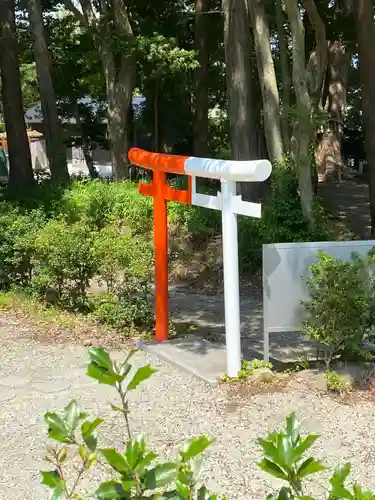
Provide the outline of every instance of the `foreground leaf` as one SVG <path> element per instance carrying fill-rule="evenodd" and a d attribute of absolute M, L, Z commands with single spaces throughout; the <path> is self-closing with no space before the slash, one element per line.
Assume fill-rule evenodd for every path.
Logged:
<path fill-rule="evenodd" d="M 277 465 L 273 462 L 269 460 L 265 458 L 258 463 L 258 466 L 264 471 L 279 479 L 288 480 L 288 478 L 284 471 Z"/>
<path fill-rule="evenodd" d="M 108 352 L 104 349 L 102 348 L 90 348 L 88 351 L 90 362 L 94 363 L 100 367 L 105 368 L 108 372 L 113 372 L 113 363 Z"/>
<path fill-rule="evenodd" d="M 97 446 L 97 428 L 103 421 L 103 419 L 97 418 L 92 421 L 87 421 L 82 424 L 81 429 L 82 437 L 86 445 L 91 451 L 95 451 Z"/>
<path fill-rule="evenodd" d="M 43 471 L 40 473 L 41 477 L 41 483 L 50 488 L 53 489 L 60 485 L 64 484 L 57 470 L 53 471 Z"/>
<path fill-rule="evenodd" d="M 74 440 L 72 440 L 68 429 L 64 421 L 55 413 L 48 412 L 44 415 L 44 419 L 48 427 L 48 435 L 50 438 L 63 443 L 72 444 Z"/>
<path fill-rule="evenodd" d="M 177 464 L 173 462 L 168 462 L 170 463 L 161 464 L 146 472 L 145 483 L 145 487 L 150 490 L 154 490 L 158 488 L 163 487 L 168 485 L 174 481 L 177 469 Z"/>
<path fill-rule="evenodd" d="M 311 457 L 304 462 L 302 464 L 299 468 L 297 473 L 297 477 L 302 478 L 312 474 L 324 471 L 326 468 L 322 463 L 321 461 L 315 460 L 315 459 Z"/>
<path fill-rule="evenodd" d="M 142 382 L 146 380 L 152 376 L 153 374 L 157 372 L 157 370 L 153 369 L 149 364 L 139 368 L 138 368 L 132 379 L 129 383 L 127 387 L 128 390 L 133 390 Z"/>
<path fill-rule="evenodd" d="M 114 449 L 104 449 L 100 450 L 105 459 L 111 467 L 115 470 L 120 473 L 126 473 L 129 471 L 129 467 L 127 462 L 124 456 L 123 456 L 118 452 Z"/>
<path fill-rule="evenodd" d="M 118 381 L 118 377 L 113 373 L 108 372 L 105 368 L 101 367 L 94 363 L 89 363 L 87 370 L 87 375 L 91 378 L 96 379 L 99 383 L 114 386 L 115 386 L 117 381 Z"/>
<path fill-rule="evenodd" d="M 101 484 L 96 491 L 96 497 L 100 500 L 117 500 L 126 498 L 126 492 L 123 488 L 121 484 L 115 481 L 109 481 Z"/>
<path fill-rule="evenodd" d="M 203 453 L 214 441 L 209 439 L 204 435 L 198 437 L 194 437 L 185 442 L 180 449 L 180 453 L 183 459 L 187 461 Z"/>

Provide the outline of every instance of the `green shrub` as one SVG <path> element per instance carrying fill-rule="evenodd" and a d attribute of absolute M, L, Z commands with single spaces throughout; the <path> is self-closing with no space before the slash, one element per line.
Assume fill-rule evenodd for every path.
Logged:
<path fill-rule="evenodd" d="M 152 330 L 154 323 L 153 303 L 149 283 L 134 279 L 128 281 L 126 287 L 124 286 L 114 292 L 107 292 L 91 295 L 89 301 L 89 306 L 93 316 L 99 323 L 107 325 L 119 330 L 126 330 L 130 328 L 139 328 Z"/>
<path fill-rule="evenodd" d="M 87 300 L 87 290 L 90 284 L 90 280 L 97 274 L 98 266 L 93 254 L 94 238 L 93 232 L 87 225 L 80 223 L 70 225 L 63 221 L 53 220 L 46 224 L 42 230 L 35 237 L 35 252 L 32 259 L 34 273 L 31 283 L 32 290 L 39 296 L 48 302 L 59 304 L 74 310 L 85 308 Z"/>
<path fill-rule="evenodd" d="M 299 185 L 297 172 L 293 167 L 289 158 L 287 156 L 284 161 L 275 166 L 271 178 L 271 194 L 264 204 L 263 216 L 261 220 L 262 232 L 265 243 L 275 243 L 307 241 L 319 241 L 331 239 L 332 235 L 322 223 L 322 212 L 320 200 L 316 198 L 314 202 L 314 208 L 316 216 L 316 228 L 312 231 L 310 230 L 302 212 L 299 194 Z"/>
<path fill-rule="evenodd" d="M 32 265 L 31 261 L 33 252 L 34 241 L 38 230 L 42 227 L 45 222 L 43 215 L 40 211 L 34 210 L 25 215 L 20 214 L 18 210 L 12 209 L 7 212 L 4 209 L 0 211 L 0 289 L 6 290 L 13 286 L 27 286 L 31 280 L 32 274 Z"/>
<path fill-rule="evenodd" d="M 349 391 L 351 387 L 347 377 L 335 371 L 328 371 L 325 373 L 325 377 L 328 390 L 334 392 L 339 393 L 343 393 Z"/>
<path fill-rule="evenodd" d="M 128 394 L 156 372 L 148 364 L 134 371 L 130 362 L 135 350 L 131 351 L 129 355 L 123 363 L 114 362 L 106 350 L 93 348 L 89 350 L 90 362 L 87 373 L 92 378 L 103 384 L 111 386 L 118 392 L 119 406 L 111 404 L 111 408 L 123 417 L 127 436 L 125 447 L 122 451 L 111 448 L 99 448 L 98 443 L 98 430 L 103 422 L 101 418 L 89 419 L 88 414 L 81 411 L 76 401 L 70 401 L 62 415 L 50 412 L 46 413 L 44 418 L 48 428 L 48 437 L 57 443 L 57 447 L 48 447 L 47 462 L 52 465 L 52 470 L 41 472 L 41 482 L 51 490 L 53 499 L 68 499 L 81 498 L 79 491 L 81 478 L 100 460 L 104 462 L 111 471 L 108 479 L 102 482 L 96 490 L 94 496 L 100 500 L 116 500 L 136 498 L 148 498 L 153 499 L 170 498 L 215 500 L 217 496 L 210 493 L 200 480 L 200 457 L 213 442 L 203 435 L 188 440 L 180 446 L 177 457 L 172 461 L 162 461 L 158 454 L 150 450 L 144 438 L 134 438 L 130 424 Z M 71 459 L 73 452 L 80 465 L 71 481 L 66 466 Z"/>
<path fill-rule="evenodd" d="M 92 348 L 89 352 L 88 376 L 100 383 L 110 386 L 117 392 L 119 403 L 110 405 L 112 409 L 123 417 L 126 439 L 121 450 L 101 447 L 99 431 L 104 421 L 98 417 L 90 419 L 88 413 L 82 411 L 76 401 L 72 400 L 65 408 L 63 413 L 48 412 L 43 416 L 48 429 L 48 437 L 56 444 L 48 447 L 46 459 L 51 468 L 41 472 L 41 482 L 51 490 L 51 498 L 63 500 L 81 499 L 81 481 L 98 462 L 107 466 L 104 479 L 90 496 L 99 500 L 120 500 L 133 499 L 216 500 L 220 497 L 208 490 L 201 478 L 203 453 L 209 448 L 213 441 L 204 435 L 188 439 L 179 448 L 173 461 L 165 461 L 147 445 L 145 438 L 135 438 L 130 423 L 128 394 L 154 374 L 155 370 L 148 364 L 135 370 L 130 362 L 136 350 L 131 351 L 123 363 L 113 361 L 106 349 Z M 308 453 L 319 436 L 311 434 L 302 435 L 296 417 L 293 413 L 287 417 L 283 428 L 257 440 L 263 455 L 258 465 L 262 471 L 285 484 L 276 494 L 272 493 L 267 496 L 267 500 L 315 500 L 308 490 L 317 474 L 328 469 L 323 463 Z M 375 494 L 362 488 L 357 484 L 346 486 L 351 467 L 349 462 L 332 473 L 323 496 L 318 497 L 328 500 L 348 499 L 355 500 L 375 500 Z"/>
<path fill-rule="evenodd" d="M 318 254 L 318 261 L 311 266 L 311 276 L 307 281 L 309 300 L 302 303 L 307 314 L 307 319 L 304 323 L 304 331 L 308 337 L 319 342 L 325 346 L 326 364 L 328 371 L 334 355 L 342 353 L 343 350 L 356 351 L 360 350 L 364 337 L 369 330 L 373 321 L 372 315 L 373 299 L 369 286 L 368 259 L 353 254 L 349 261 L 339 260 L 321 251 Z"/>
<path fill-rule="evenodd" d="M 143 238 L 122 233 L 120 229 L 114 226 L 104 227 L 101 231 L 95 233 L 95 240 L 93 250 L 94 257 L 98 264 L 98 276 L 100 280 L 106 283 L 108 291 L 112 291 L 121 283 L 129 277 L 137 277 L 143 279 L 150 276 L 153 263 L 153 250 L 151 241 Z"/>

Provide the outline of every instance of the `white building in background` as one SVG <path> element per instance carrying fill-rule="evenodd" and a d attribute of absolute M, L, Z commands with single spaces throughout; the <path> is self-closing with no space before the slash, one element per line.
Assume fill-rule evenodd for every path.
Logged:
<path fill-rule="evenodd" d="M 43 135 L 30 143 L 31 152 L 33 167 L 35 171 L 44 171 L 48 170 L 48 160 L 46 150 L 45 140 L 43 136 L 44 131 L 43 120 L 43 116 L 40 102 L 26 111 L 25 115 L 26 127 L 39 132 Z M 67 162 L 70 175 L 87 175 L 89 174 L 82 147 L 71 146 L 66 148 Z M 100 177 L 112 177 L 112 171 L 110 151 L 98 145 L 92 149 L 91 154 L 95 167 Z M 77 131 L 77 123 L 74 117 L 67 118 L 60 115 L 60 121 L 62 125 L 64 137 L 68 142 L 71 137 L 79 135 Z M 132 102 L 135 116 L 139 115 L 146 99 L 142 96 L 134 96 Z M 105 103 L 99 103 L 89 98 L 85 98 L 80 101 L 86 106 L 90 106 L 93 112 L 105 107 Z M 103 124 L 107 121 L 103 119 Z"/>

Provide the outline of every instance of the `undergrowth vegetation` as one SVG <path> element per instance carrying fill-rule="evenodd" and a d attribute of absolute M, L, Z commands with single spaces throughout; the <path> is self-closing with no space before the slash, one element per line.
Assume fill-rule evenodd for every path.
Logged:
<path fill-rule="evenodd" d="M 50 491 L 51 499 L 80 500 L 88 493 L 90 497 L 102 500 L 152 499 L 157 500 L 217 500 L 224 497 L 209 490 L 204 481 L 206 477 L 203 462 L 204 454 L 215 442 L 205 435 L 191 437 L 181 444 L 170 461 L 150 448 L 145 437 L 135 435 L 132 424 L 136 419 L 130 415 L 129 395 L 156 372 L 149 364 L 137 367 L 132 363 L 135 350 L 131 350 L 123 362 L 113 360 L 107 350 L 92 347 L 89 351 L 90 360 L 87 369 L 87 375 L 98 382 L 112 388 L 117 394 L 118 403 L 109 405 L 122 419 L 124 441 L 120 449 L 102 447 L 102 432 L 104 420 L 98 416 L 92 417 L 81 409 L 77 401 L 73 400 L 68 403 L 63 413 L 47 412 L 44 416 L 50 442 L 45 459 L 48 464 L 48 470 L 41 471 L 41 481 Z M 267 476 L 270 491 L 266 500 L 312 500 L 319 498 L 329 500 L 349 499 L 354 500 L 374 500 L 374 493 L 364 489 L 358 484 L 350 484 L 351 463 L 344 464 L 329 475 L 327 466 L 316 456 L 312 446 L 320 436 L 312 434 L 302 435 L 297 416 L 293 413 L 286 417 L 283 427 L 256 441 L 261 451 L 261 458 L 257 465 Z M 94 483 L 89 473 L 93 469 L 99 472 L 100 483 Z M 316 475 L 326 471 L 324 478 Z"/>
<path fill-rule="evenodd" d="M 119 329 L 134 328 L 152 329 L 153 323 L 153 311 L 151 297 L 153 258 L 152 228 L 153 224 L 153 204 L 151 198 L 140 196 L 136 184 L 129 182 L 118 183 L 97 180 L 93 181 L 76 181 L 66 188 L 57 188 L 43 182 L 25 198 L 10 198 L 5 190 L 0 196 L 0 290 L 21 289 L 44 302 L 70 311 L 90 314 L 100 322 Z M 315 231 L 309 231 L 302 216 L 298 194 L 298 183 L 295 173 L 287 161 L 274 170 L 262 220 L 239 217 L 239 244 L 241 273 L 252 272 L 260 266 L 262 243 L 274 242 L 320 240 L 331 237 L 327 228 L 320 222 Z M 170 236 L 170 259 L 171 267 L 183 259 L 188 267 L 202 253 L 202 265 L 214 273 L 219 265 L 213 266 L 207 251 L 209 242 L 221 233 L 220 212 L 171 202 L 169 206 Z M 184 179 L 170 181 L 178 188 L 183 187 Z M 218 244 L 217 252 L 220 257 L 221 249 Z"/>

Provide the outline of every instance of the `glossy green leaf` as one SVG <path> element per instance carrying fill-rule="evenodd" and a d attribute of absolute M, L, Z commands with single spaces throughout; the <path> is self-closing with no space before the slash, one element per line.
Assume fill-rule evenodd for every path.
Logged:
<path fill-rule="evenodd" d="M 285 473 L 278 465 L 271 461 L 266 458 L 263 458 L 258 464 L 259 467 L 264 471 L 268 473 L 277 478 L 286 480 L 289 478 L 288 477 Z"/>
<path fill-rule="evenodd" d="M 293 458 L 295 462 L 299 460 L 302 456 L 304 452 L 308 450 L 319 437 L 319 435 L 316 435 L 310 434 L 300 441 L 300 443 L 294 448 L 293 453 Z"/>
<path fill-rule="evenodd" d="M 126 473 L 129 471 L 129 467 L 127 462 L 124 456 L 123 456 L 114 449 L 102 449 L 101 452 L 108 464 L 115 470 L 120 473 Z"/>
<path fill-rule="evenodd" d="M 158 500 L 183 500 L 187 497 L 181 496 L 181 494 L 176 490 L 171 491 L 165 492 L 157 496 Z"/>
<path fill-rule="evenodd" d="M 128 390 L 132 390 L 136 389 L 139 384 L 147 379 L 157 372 L 157 370 L 153 369 L 149 364 L 142 367 L 138 368 L 131 381 L 128 383 L 127 388 Z"/>
<path fill-rule="evenodd" d="M 87 416 L 88 415 L 80 411 L 78 404 L 75 400 L 73 400 L 66 406 L 65 411 L 64 419 L 67 427 L 71 434 L 75 430 L 80 420 L 81 420 Z"/>
<path fill-rule="evenodd" d="M 330 480 L 330 484 L 333 486 L 343 486 L 351 471 L 351 463 L 347 463 L 337 469 L 336 469 Z"/>
<path fill-rule="evenodd" d="M 150 490 L 154 490 L 158 488 L 163 487 L 168 485 L 174 481 L 177 469 L 177 464 L 172 462 L 169 462 L 155 466 L 153 469 L 146 472 L 145 483 L 145 487 Z"/>
<path fill-rule="evenodd" d="M 134 472 L 138 475 L 142 475 L 145 471 L 147 467 L 149 467 L 158 455 L 156 453 L 152 452 L 148 452 L 143 458 L 141 458 L 134 468 Z"/>
<path fill-rule="evenodd" d="M 299 430 L 300 426 L 295 413 L 294 412 L 287 416 L 286 419 L 286 427 L 287 435 L 291 438 L 293 443 L 296 443 L 299 436 Z"/>
<path fill-rule="evenodd" d="M 109 372 L 104 368 L 101 367 L 94 363 L 89 363 L 87 370 L 87 375 L 92 378 L 96 380 L 100 383 L 112 386 L 115 386 L 117 381 L 118 381 L 118 377 L 114 374 Z"/>
<path fill-rule="evenodd" d="M 354 500 L 354 498 L 352 494 L 344 487 L 339 485 L 334 485 L 336 486 L 333 486 L 330 492 L 330 498 L 335 499 L 343 499 Z"/>
<path fill-rule="evenodd" d="M 177 473 L 177 481 L 182 485 L 188 486 L 191 484 L 193 477 L 192 472 L 188 469 L 184 468 L 180 468 Z"/>
<path fill-rule="evenodd" d="M 128 466 L 129 469 L 133 471 L 137 464 L 141 459 L 143 455 L 140 444 L 137 440 L 133 440 L 131 441 L 127 441 L 124 455 L 125 455 Z"/>
<path fill-rule="evenodd" d="M 62 486 L 57 486 L 52 492 L 52 493 L 49 500 L 57 500 L 64 499 L 65 497 L 65 488 Z"/>
<path fill-rule="evenodd" d="M 278 434 L 276 440 L 276 444 L 278 452 L 278 457 L 279 455 L 278 461 L 279 465 L 284 467 L 291 471 L 294 463 L 293 456 L 293 445 L 291 439 L 283 434 Z"/>
<path fill-rule="evenodd" d="M 188 500 L 190 500 L 191 496 L 191 489 L 188 485 L 178 482 L 177 481 L 176 488 L 176 489 L 181 498 Z"/>
<path fill-rule="evenodd" d="M 265 456 L 275 462 L 279 462 L 280 459 L 279 452 L 277 448 L 270 440 L 267 440 L 260 438 L 257 440 L 263 451 L 265 455 Z"/>
<path fill-rule="evenodd" d="M 276 500 L 294 500 L 295 498 L 290 488 L 284 487 L 279 491 L 279 493 Z"/>
<path fill-rule="evenodd" d="M 41 483 L 50 488 L 53 489 L 59 486 L 63 485 L 63 481 L 60 476 L 57 470 L 53 471 L 43 471 L 40 473 L 41 477 Z"/>
<path fill-rule="evenodd" d="M 307 477 L 306 476 L 326 470 L 326 468 L 322 463 L 321 461 L 315 460 L 315 459 L 311 457 L 301 464 L 301 465 L 298 470 L 297 475 L 299 478 Z"/>
<path fill-rule="evenodd" d="M 101 484 L 96 491 L 96 497 L 100 500 L 119 500 L 127 498 L 126 492 L 120 482 L 113 481 L 109 481 Z"/>
<path fill-rule="evenodd" d="M 90 348 L 88 351 L 90 362 L 95 364 L 100 367 L 105 368 L 108 372 L 113 372 L 113 363 L 108 352 L 105 349 L 101 348 Z"/>
<path fill-rule="evenodd" d="M 199 455 L 205 451 L 214 441 L 209 439 L 204 435 L 198 437 L 194 437 L 188 440 L 184 443 L 180 449 L 180 454 L 184 460 L 189 460 Z"/>
<path fill-rule="evenodd" d="M 44 419 L 48 427 L 48 436 L 53 439 L 59 442 L 71 444 L 73 442 L 70 436 L 69 431 L 64 421 L 55 413 L 48 412 L 44 415 Z"/>
<path fill-rule="evenodd" d="M 92 421 L 86 421 L 81 425 L 81 429 L 82 437 L 86 445 L 91 451 L 95 451 L 97 446 L 97 429 L 99 425 L 103 422 L 103 419 L 97 418 Z"/>
<path fill-rule="evenodd" d="M 197 500 L 217 500 L 217 495 L 213 493 L 210 492 L 206 487 L 207 486 L 201 486 L 198 491 L 197 496 Z"/>

